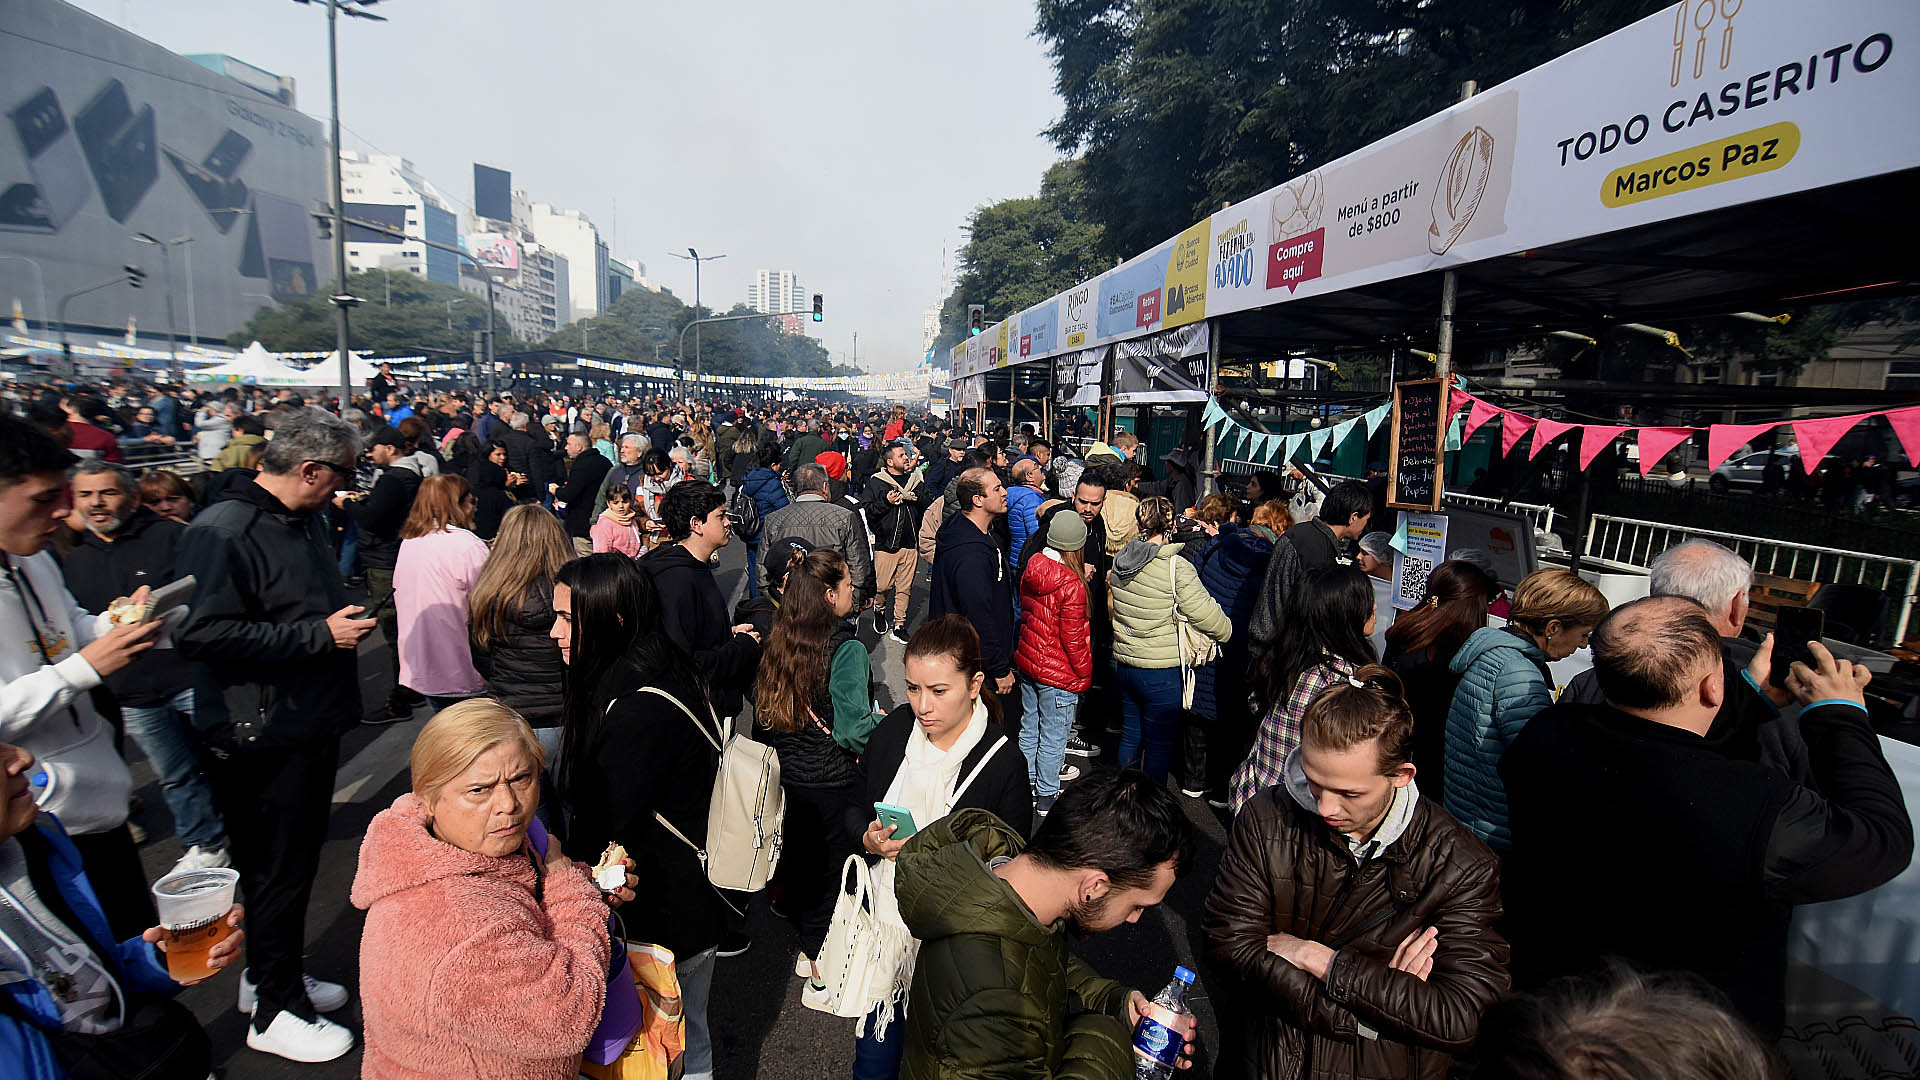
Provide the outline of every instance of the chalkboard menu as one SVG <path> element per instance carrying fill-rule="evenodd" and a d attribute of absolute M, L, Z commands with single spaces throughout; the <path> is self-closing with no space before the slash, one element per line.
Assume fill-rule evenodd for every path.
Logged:
<path fill-rule="evenodd" d="M 1396 509 L 1436 511 L 1441 507 L 1442 425 L 1445 385 L 1441 379 L 1402 382 L 1395 385 L 1391 425 L 1388 504 Z"/>

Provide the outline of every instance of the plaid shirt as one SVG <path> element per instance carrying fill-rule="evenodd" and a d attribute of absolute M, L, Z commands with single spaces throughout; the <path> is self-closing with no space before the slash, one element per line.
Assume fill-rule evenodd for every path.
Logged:
<path fill-rule="evenodd" d="M 1258 792 L 1283 781 L 1286 758 L 1300 744 L 1302 719 L 1309 704 L 1327 688 L 1351 676 L 1358 669 L 1344 659 L 1336 657 L 1308 669 L 1299 676 L 1287 698 L 1263 719 L 1252 751 L 1231 778 L 1229 796 L 1231 808 L 1234 814 Z"/>

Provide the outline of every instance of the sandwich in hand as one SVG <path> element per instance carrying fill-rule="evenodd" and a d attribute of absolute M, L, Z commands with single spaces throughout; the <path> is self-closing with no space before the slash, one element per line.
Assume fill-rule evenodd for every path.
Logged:
<path fill-rule="evenodd" d="M 594 882 L 603 892 L 613 893 L 625 887 L 627 882 L 627 869 L 625 863 L 628 857 L 625 848 L 616 842 L 611 842 L 593 868 L 592 875 Z"/>

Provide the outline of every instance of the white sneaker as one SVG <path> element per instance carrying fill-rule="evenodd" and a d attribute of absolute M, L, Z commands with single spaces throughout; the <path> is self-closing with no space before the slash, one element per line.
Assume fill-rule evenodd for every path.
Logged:
<path fill-rule="evenodd" d="M 188 848 L 174 865 L 171 872 L 211 868 L 226 868 L 232 865 L 230 856 L 224 847 L 208 849 L 196 845 Z"/>
<path fill-rule="evenodd" d="M 813 972 L 813 961 L 803 952 L 797 954 L 794 970 L 794 976 L 802 978 L 809 978 Z"/>
<path fill-rule="evenodd" d="M 303 975 L 304 985 L 310 1002 L 316 1011 L 322 1013 L 331 1013 L 343 1007 L 349 998 L 349 993 L 343 985 L 317 979 L 309 975 Z M 240 1012 L 251 1015 L 257 1004 L 256 985 L 243 968 L 240 980 L 237 1001 L 237 1007 Z"/>
<path fill-rule="evenodd" d="M 246 1044 L 251 1048 L 298 1062 L 316 1063 L 334 1060 L 347 1053 L 353 1047 L 354 1037 L 348 1029 L 323 1018 L 306 1021 L 285 1010 L 277 1015 L 264 1032 L 256 1030 L 250 1022 L 247 1027 Z"/>
<path fill-rule="evenodd" d="M 1060 782 L 1063 784 L 1070 783 L 1080 778 L 1082 771 L 1078 766 L 1069 763 L 1063 765 L 1060 774 Z"/>

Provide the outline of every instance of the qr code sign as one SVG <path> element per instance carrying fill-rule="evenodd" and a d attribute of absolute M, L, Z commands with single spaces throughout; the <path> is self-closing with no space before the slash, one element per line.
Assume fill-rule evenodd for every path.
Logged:
<path fill-rule="evenodd" d="M 1402 557 L 1403 561 L 1399 587 L 1399 606 L 1408 611 L 1423 601 L 1427 590 L 1427 580 L 1434 568 L 1434 563 L 1429 558 L 1408 554 Z"/>

